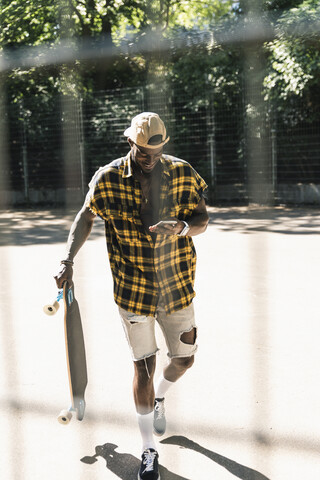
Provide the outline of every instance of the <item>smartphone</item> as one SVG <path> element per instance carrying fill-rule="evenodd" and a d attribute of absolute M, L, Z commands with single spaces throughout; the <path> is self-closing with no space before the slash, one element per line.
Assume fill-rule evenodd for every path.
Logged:
<path fill-rule="evenodd" d="M 174 220 L 163 220 L 165 221 L 160 221 L 157 225 L 157 226 L 166 225 L 170 225 L 175 226 L 178 222 Z"/>
<path fill-rule="evenodd" d="M 157 229 L 164 226 L 169 225 L 172 227 L 174 227 L 178 222 L 174 220 L 165 220 L 158 222 L 156 225 L 149 227 L 149 230 L 152 232 L 157 232 Z M 171 229 L 165 229 L 168 231 Z"/>

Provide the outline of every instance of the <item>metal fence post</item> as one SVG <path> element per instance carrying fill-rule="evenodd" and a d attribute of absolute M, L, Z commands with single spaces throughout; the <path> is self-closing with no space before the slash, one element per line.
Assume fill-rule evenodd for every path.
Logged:
<path fill-rule="evenodd" d="M 9 134 L 9 123 L 10 122 L 6 121 L 7 116 L 5 96 L 4 79 L 4 75 L 0 79 L 0 147 L 0 173 L 1 171 L 0 180 L 0 208 L 5 209 L 9 207 L 10 203 L 10 190 L 11 182 L 10 167 L 9 148 L 8 144 Z"/>
<path fill-rule="evenodd" d="M 214 105 L 213 92 L 210 92 L 209 102 L 209 106 L 207 118 L 207 126 L 210 132 L 208 136 L 209 151 L 210 165 L 210 200 L 213 204 L 215 198 L 216 176 L 216 152 L 215 129 L 215 124 Z"/>
<path fill-rule="evenodd" d="M 145 88 L 146 87 L 142 86 L 140 91 L 141 93 L 141 103 L 142 107 L 141 110 L 142 112 L 145 111 Z"/>
<path fill-rule="evenodd" d="M 271 132 L 271 152 L 272 174 L 272 190 L 273 200 L 275 203 L 277 199 L 278 187 L 277 164 L 277 131 L 275 127 L 272 127 Z"/>
<path fill-rule="evenodd" d="M 23 169 L 24 191 L 24 198 L 27 203 L 29 200 L 29 181 L 28 166 L 27 143 L 27 138 L 26 123 L 25 114 L 22 101 L 20 103 L 20 117 L 22 120 L 21 142 L 22 146 L 22 161 Z"/>
<path fill-rule="evenodd" d="M 209 148 L 210 156 L 210 180 L 211 186 L 210 199 L 213 203 L 215 195 L 214 194 L 216 182 L 215 176 L 216 176 L 215 152 L 215 142 L 214 133 L 210 133 L 208 137 Z"/>
<path fill-rule="evenodd" d="M 79 106 L 78 110 L 79 114 L 79 146 L 80 160 L 81 182 L 81 191 L 83 196 L 85 196 L 86 190 L 86 184 L 85 159 L 84 138 L 83 117 L 83 110 L 82 105 L 83 101 L 82 97 L 80 97 L 79 102 Z"/>

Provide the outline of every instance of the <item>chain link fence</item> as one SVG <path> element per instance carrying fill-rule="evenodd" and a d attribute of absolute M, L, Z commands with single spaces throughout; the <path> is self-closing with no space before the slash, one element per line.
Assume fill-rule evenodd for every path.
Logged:
<path fill-rule="evenodd" d="M 186 94 L 177 94 L 164 85 L 158 88 L 144 87 L 98 92 L 88 98 L 60 96 L 52 97 L 41 96 L 36 103 L 33 98 L 24 98 L 23 102 L 9 106 L 2 123 L 6 122 L 9 138 L 9 163 L 6 175 L 10 184 L 6 186 L 9 204 L 30 203 L 64 204 L 66 190 L 73 191 L 75 201 L 79 202 L 86 192 L 88 182 L 96 169 L 127 153 L 128 145 L 123 133 L 134 115 L 144 110 L 157 111 L 165 121 L 171 140 L 166 148 L 166 152 L 189 161 L 209 183 L 209 200 L 211 204 L 234 203 L 245 203 L 250 201 L 248 170 L 256 169 L 255 178 L 267 180 L 268 196 L 275 202 L 296 202 L 298 197 L 291 192 L 297 187 L 320 184 L 320 122 L 313 118 L 312 122 L 306 121 L 306 112 L 295 113 L 292 117 L 274 111 L 272 105 L 264 103 L 259 113 L 250 111 L 242 93 L 233 96 L 232 101 L 220 101 L 215 92 L 209 89 L 201 94 L 201 104 L 196 106 Z M 267 171 L 263 172 L 257 159 L 261 154 L 266 157 L 265 167 Z M 317 194 L 310 199 L 311 203 L 317 201 Z M 308 198 L 304 196 L 301 200 L 308 203 Z M 248 121 L 251 117 L 251 125 L 248 129 Z"/>

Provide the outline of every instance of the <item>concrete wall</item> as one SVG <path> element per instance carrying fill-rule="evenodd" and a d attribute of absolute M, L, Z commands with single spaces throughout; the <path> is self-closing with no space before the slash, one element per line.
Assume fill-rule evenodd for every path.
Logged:
<path fill-rule="evenodd" d="M 299 205 L 308 204 L 320 205 L 320 185 L 311 183 L 309 184 L 278 184 L 278 191 L 277 195 L 279 203 L 287 203 Z"/>

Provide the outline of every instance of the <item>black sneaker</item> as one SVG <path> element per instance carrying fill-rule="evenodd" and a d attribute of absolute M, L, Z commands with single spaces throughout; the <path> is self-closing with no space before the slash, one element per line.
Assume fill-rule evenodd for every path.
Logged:
<path fill-rule="evenodd" d="M 142 460 L 140 468 L 138 475 L 138 480 L 160 480 L 159 468 L 158 461 L 159 456 L 157 451 L 151 448 L 145 450 L 142 455 Z"/>
<path fill-rule="evenodd" d="M 165 433 L 166 429 L 165 407 L 164 406 L 164 398 L 157 398 L 155 399 L 154 412 L 154 420 L 153 425 L 154 433 L 159 436 L 161 436 Z"/>

